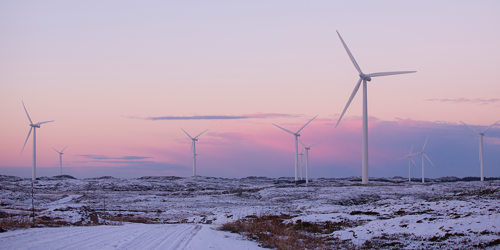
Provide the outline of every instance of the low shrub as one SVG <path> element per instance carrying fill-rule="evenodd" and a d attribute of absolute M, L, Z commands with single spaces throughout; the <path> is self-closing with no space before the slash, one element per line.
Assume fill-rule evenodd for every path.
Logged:
<path fill-rule="evenodd" d="M 302 249 L 352 249 L 356 248 L 349 242 L 343 242 L 337 239 L 323 234 L 331 234 L 332 223 L 313 223 L 297 221 L 297 223 L 289 222 L 291 223 L 284 222 L 291 217 L 287 215 L 276 216 L 278 215 L 265 215 L 263 216 L 248 216 L 246 218 L 223 224 L 218 230 L 227 231 L 240 234 L 252 240 L 259 242 L 261 247 L 281 250 Z"/>
<path fill-rule="evenodd" d="M 0 220 L 0 233 L 5 232 L 10 229 L 29 228 L 32 226 L 32 222 L 29 216 L 28 215 L 24 216 L 16 215 L 9 216 L 5 215 Z"/>

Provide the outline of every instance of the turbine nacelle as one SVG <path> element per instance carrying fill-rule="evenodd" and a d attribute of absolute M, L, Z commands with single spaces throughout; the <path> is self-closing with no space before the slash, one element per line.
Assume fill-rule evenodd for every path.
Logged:
<path fill-rule="evenodd" d="M 38 124 L 30 124 L 31 127 L 36 128 L 40 128 L 40 125 Z"/>
<path fill-rule="evenodd" d="M 359 75 L 361 79 L 365 80 L 366 81 L 371 81 L 371 77 L 368 76 L 362 73 L 359 74 Z"/>

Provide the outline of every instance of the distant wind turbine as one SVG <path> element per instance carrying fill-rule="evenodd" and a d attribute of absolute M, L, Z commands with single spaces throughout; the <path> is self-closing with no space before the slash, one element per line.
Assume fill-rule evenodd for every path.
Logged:
<path fill-rule="evenodd" d="M 479 158 L 481 170 L 481 181 L 484 181 L 483 160 L 483 139 L 484 133 L 495 125 L 500 122 L 500 120 L 498 121 L 481 132 L 479 132 L 468 125 L 461 121 L 459 121 L 468 127 L 475 132 L 479 134 L 480 138 L 479 139 Z"/>
<path fill-rule="evenodd" d="M 306 153 L 306 186 L 308 183 L 308 152 L 310 149 L 312 147 L 318 144 L 319 144 L 321 143 L 317 143 L 309 146 L 310 147 L 305 146 L 304 142 L 303 144 L 299 139 L 299 141 L 303 146 L 306 152 L 305 155 Z"/>
<path fill-rule="evenodd" d="M 303 180 L 303 164 L 304 152 L 305 148 L 304 147 L 299 155 L 300 155 L 300 180 Z"/>
<path fill-rule="evenodd" d="M 422 183 L 425 183 L 424 174 L 424 155 L 430 163 L 434 166 L 434 164 L 432 162 L 425 153 L 425 147 L 429 136 L 427 136 L 426 140 L 423 147 L 422 151 L 417 153 L 411 154 L 408 156 L 419 155 L 417 154 L 422 154 Z"/>
<path fill-rule="evenodd" d="M 198 141 L 198 137 L 207 131 L 208 131 L 208 129 L 204 131 L 196 136 L 194 138 L 189 135 L 185 130 L 181 128 L 192 141 L 191 148 L 191 153 L 193 156 L 193 176 L 196 176 L 196 156 L 199 154 L 196 154 L 196 151 L 195 142 Z"/>
<path fill-rule="evenodd" d="M 36 181 L 36 128 L 40 128 L 40 125 L 47 123 L 52 122 L 55 120 L 50 121 L 46 121 L 33 124 L 33 123 L 26 109 L 23 100 L 22 102 L 23 106 L 29 120 L 30 124 L 30 129 L 27 137 L 22 149 L 21 153 L 21 155 L 23 151 L 32 131 L 33 131 L 33 148 L 32 165 L 33 163 L 32 172 L 32 181 Z"/>
<path fill-rule="evenodd" d="M 295 136 L 295 182 L 299 181 L 298 180 L 298 137 L 300 136 L 299 132 L 307 125 L 318 116 L 315 116 L 298 130 L 296 133 L 294 133 L 275 124 L 271 124 Z"/>
<path fill-rule="evenodd" d="M 62 175 L 62 159 L 63 151 L 69 146 L 66 146 L 63 150 L 59 151 L 54 148 L 53 148 L 58 154 L 59 152 L 60 160 L 60 175 Z"/>
<path fill-rule="evenodd" d="M 414 145 L 413 145 L 410 151 L 409 155 L 408 155 L 404 157 L 399 159 L 404 159 L 408 158 L 409 160 L 409 182 L 411 182 L 411 164 L 413 161 L 413 164 L 417 167 L 418 167 L 411 157 L 412 156 L 416 154 L 412 154 L 412 152 Z"/>
<path fill-rule="evenodd" d="M 417 71 L 407 71 L 385 72 L 374 73 L 368 74 L 364 74 L 361 70 L 347 46 L 338 31 L 336 31 L 347 53 L 359 74 L 360 78 L 355 87 L 337 123 L 336 127 L 337 127 L 349 106 L 356 94 L 362 82 L 363 82 L 363 125 L 362 132 L 363 130 L 362 151 L 362 184 L 368 184 L 368 122 L 367 99 L 367 82 L 371 81 L 371 77 L 376 77 L 393 75 L 413 73 Z"/>

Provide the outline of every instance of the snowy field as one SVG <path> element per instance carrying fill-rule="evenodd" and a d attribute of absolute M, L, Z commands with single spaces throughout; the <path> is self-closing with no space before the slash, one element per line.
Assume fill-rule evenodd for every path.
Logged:
<path fill-rule="evenodd" d="M 261 249 L 257 243 L 246 241 L 229 233 L 213 230 L 207 225 L 181 224 L 148 224 L 126 223 L 120 226 L 65 227 L 63 228 L 37 228 L 26 230 L 20 230 L 3 233 L 0 237 L 0 249 L 100 249 L 104 250 L 125 249 L 141 249 L 145 250 L 154 249 L 171 250 L 184 249 L 188 250 L 209 249 L 231 250 L 238 249 L 244 250 Z"/>
<path fill-rule="evenodd" d="M 253 177 L 234 179 L 203 177 L 188 178 L 170 177 L 145 177 L 134 179 L 121 179 L 110 177 L 76 179 L 66 176 L 50 177 L 42 177 L 35 184 L 35 206 L 38 221 L 45 225 L 63 225 L 72 227 L 48 227 L 12 230 L 0 234 L 0 249 L 139 249 L 180 249 L 259 249 L 258 243 L 244 240 L 242 236 L 216 230 L 222 224 L 255 215 L 288 215 L 287 223 L 314 223 L 320 225 L 334 225 L 336 229 L 327 233 L 329 237 L 352 243 L 356 248 L 409 249 L 468 249 L 483 248 L 500 249 L 500 181 L 470 182 L 447 178 L 434 179 L 424 185 L 416 181 L 409 184 L 403 177 L 372 179 L 369 186 L 360 185 L 359 178 L 328 179 L 322 178 L 312 180 L 307 187 L 303 184 L 294 185 L 291 178 L 279 178 Z M 0 176 L 1 217 L 5 219 L 14 216 L 27 218 L 31 209 L 31 180 L 8 176 Z M 81 225 L 101 225 L 97 226 L 75 227 Z"/>

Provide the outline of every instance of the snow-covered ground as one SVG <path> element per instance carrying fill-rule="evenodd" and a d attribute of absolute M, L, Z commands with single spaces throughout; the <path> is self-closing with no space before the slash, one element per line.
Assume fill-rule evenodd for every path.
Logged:
<path fill-rule="evenodd" d="M 103 250 L 126 249 L 135 249 L 148 250 L 153 249 L 172 250 L 183 249 L 190 250 L 209 249 L 230 250 L 239 249 L 246 250 L 261 249 L 257 243 L 242 240 L 241 238 L 229 233 L 213 230 L 207 225 L 183 224 L 149 224 L 125 223 L 124 225 L 118 226 L 67 227 L 61 228 L 35 228 L 27 230 L 19 230 L 7 232 L 0 235 L 0 249 L 31 249 L 35 250 L 44 249 L 99 249 Z"/>
<path fill-rule="evenodd" d="M 425 184 L 414 182 L 409 184 L 402 178 L 384 178 L 372 181 L 368 186 L 360 185 L 358 178 L 330 179 L 322 178 L 313 180 L 307 187 L 303 184 L 294 185 L 291 178 L 279 178 L 253 177 L 234 179 L 203 177 L 188 178 L 170 177 L 145 177 L 134 179 L 121 179 L 109 177 L 78 179 L 61 176 L 49 178 L 43 177 L 35 183 L 35 206 L 38 220 L 66 225 L 111 224 L 115 226 L 70 227 L 60 228 L 38 228 L 0 233 L 0 246 L 14 246 L 28 240 L 21 238 L 40 237 L 51 234 L 63 236 L 66 230 L 86 244 L 87 248 L 112 249 L 131 249 L 142 241 L 152 242 L 149 250 L 161 245 L 168 249 L 196 249 L 196 242 L 205 237 L 214 243 L 229 241 L 248 249 L 258 248 L 257 243 L 241 241 L 241 237 L 211 229 L 233 220 L 242 219 L 249 215 L 289 215 L 293 217 L 286 222 L 330 225 L 335 229 L 326 233 L 331 237 L 352 242 L 356 246 L 370 248 L 388 248 L 427 249 L 431 248 L 466 249 L 480 247 L 500 248 L 500 181 L 472 182 L 445 182 L 453 179 L 441 178 Z M 12 213 L 27 217 L 31 208 L 30 180 L 7 176 L 0 176 L 0 193 L 2 217 Z M 153 223 L 161 223 L 152 225 L 125 223 L 117 227 L 117 220 Z M 55 249 L 62 245 L 53 245 L 56 241 L 47 241 L 47 248 Z M 88 241 L 92 235 L 99 236 L 102 240 Z M 149 229 L 150 233 L 138 233 Z M 180 242 L 175 246 L 173 238 Z M 103 237 L 106 233 L 114 237 Z M 222 249 L 214 244 L 214 249 Z"/>

